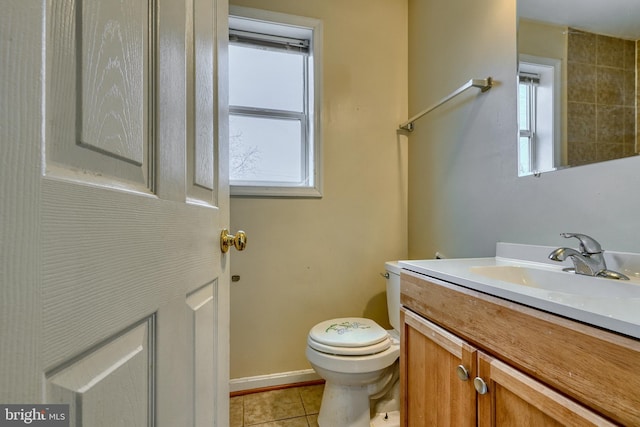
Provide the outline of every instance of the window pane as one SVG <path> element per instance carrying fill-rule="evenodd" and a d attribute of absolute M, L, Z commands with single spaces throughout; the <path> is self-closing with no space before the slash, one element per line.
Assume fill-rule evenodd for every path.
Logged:
<path fill-rule="evenodd" d="M 519 83 L 518 103 L 519 125 L 519 130 L 530 130 L 529 119 L 530 112 L 529 109 L 530 102 L 529 93 L 529 87 L 527 84 Z"/>
<path fill-rule="evenodd" d="M 530 138 L 521 136 L 519 139 L 518 154 L 518 172 L 519 176 L 527 175 L 532 173 L 530 150 L 531 152 L 530 143 Z"/>
<path fill-rule="evenodd" d="M 234 115 L 230 115 L 230 179 L 234 185 L 239 181 L 256 181 L 273 185 L 277 183 L 292 184 L 303 184 L 305 173 L 301 143 L 301 121 L 293 120 Z"/>
<path fill-rule="evenodd" d="M 229 65 L 230 105 L 303 112 L 304 90 L 304 65 L 305 55 L 280 51 L 267 50 L 237 45 L 229 45 Z"/>

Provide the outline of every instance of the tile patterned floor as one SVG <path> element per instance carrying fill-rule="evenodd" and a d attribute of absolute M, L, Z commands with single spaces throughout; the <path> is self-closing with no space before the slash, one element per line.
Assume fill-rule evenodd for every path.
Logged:
<path fill-rule="evenodd" d="M 312 385 L 244 395 L 230 398 L 230 427 L 318 427 L 317 418 L 320 406 L 324 385 Z"/>

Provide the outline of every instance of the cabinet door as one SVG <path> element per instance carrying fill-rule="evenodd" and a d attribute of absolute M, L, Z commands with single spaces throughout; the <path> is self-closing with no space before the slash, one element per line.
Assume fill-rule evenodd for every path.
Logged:
<path fill-rule="evenodd" d="M 401 425 L 422 427 L 427 426 L 476 426 L 476 394 L 472 381 L 476 372 L 477 350 L 461 339 L 419 316 L 403 309 L 401 315 L 403 324 L 401 342 L 402 349 L 400 362 L 401 366 L 401 399 L 403 403 Z"/>
<path fill-rule="evenodd" d="M 491 426 L 517 426 L 521 427 L 564 426 L 611 426 L 615 425 L 590 410 L 519 371 L 484 353 L 478 352 L 478 377 L 474 381 L 479 392 L 478 401 L 478 426 L 482 427 Z M 481 383 L 486 384 L 486 389 L 482 390 Z"/>

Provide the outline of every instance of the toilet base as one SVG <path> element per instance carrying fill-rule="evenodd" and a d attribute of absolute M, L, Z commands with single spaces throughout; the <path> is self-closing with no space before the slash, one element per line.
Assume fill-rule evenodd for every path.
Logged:
<path fill-rule="evenodd" d="M 370 427 L 370 404 L 369 397 L 370 393 L 367 386 L 346 386 L 333 384 L 325 381 L 325 385 L 318 417 L 318 425 L 321 427 Z"/>
<path fill-rule="evenodd" d="M 318 418 L 319 427 L 369 427 L 374 426 L 399 427 L 399 367 L 397 359 L 393 365 L 389 366 L 375 382 L 365 381 L 361 382 L 357 385 L 346 385 L 326 380 Z M 382 413 L 380 418 L 376 412 Z M 389 415 L 385 420 L 385 414 Z M 397 417 L 398 423 L 394 423 Z M 374 420 L 379 423 L 373 424 Z"/>

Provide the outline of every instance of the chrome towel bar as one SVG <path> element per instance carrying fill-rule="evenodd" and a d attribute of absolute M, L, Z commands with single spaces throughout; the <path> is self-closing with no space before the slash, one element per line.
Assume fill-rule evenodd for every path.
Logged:
<path fill-rule="evenodd" d="M 413 131 L 414 126 L 413 122 L 445 103 L 451 99 L 472 87 L 480 88 L 483 93 L 491 89 L 493 82 L 492 78 L 490 77 L 484 79 L 472 79 L 456 90 L 439 101 L 434 105 L 426 109 L 415 115 L 398 127 L 403 130 Z"/>

